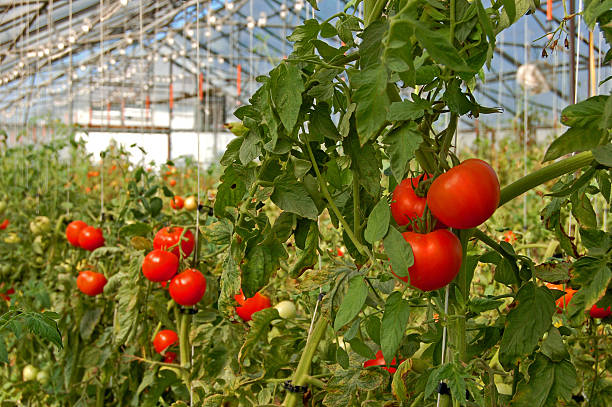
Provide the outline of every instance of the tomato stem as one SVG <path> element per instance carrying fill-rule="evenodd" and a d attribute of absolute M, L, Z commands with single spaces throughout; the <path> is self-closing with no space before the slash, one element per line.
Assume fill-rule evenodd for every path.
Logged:
<path fill-rule="evenodd" d="M 590 164 L 594 159 L 592 151 L 586 151 L 569 157 L 539 169 L 526 176 L 525 176 L 501 189 L 499 207 L 537 186 L 563 175 L 577 170 Z"/>
<path fill-rule="evenodd" d="M 311 335 L 308 339 L 295 372 L 292 378 L 292 385 L 296 386 L 297 385 L 301 386 L 307 383 L 311 364 L 318 345 L 325 333 L 327 326 L 327 317 L 320 316 L 314 326 Z M 301 393 L 295 393 L 287 392 L 283 405 L 286 407 L 296 407 L 299 400 L 301 400 Z M 323 384 L 323 382 L 317 384 Z"/>

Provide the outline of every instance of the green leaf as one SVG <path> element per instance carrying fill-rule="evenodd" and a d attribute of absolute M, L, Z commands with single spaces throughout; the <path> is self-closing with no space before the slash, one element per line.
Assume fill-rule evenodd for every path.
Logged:
<path fill-rule="evenodd" d="M 482 298 L 474 297 L 476 298 L 471 298 L 469 302 L 468 307 L 470 311 L 478 314 L 486 311 L 496 309 L 500 306 L 503 305 L 503 301 L 499 300 L 496 300 L 488 298 Z"/>
<path fill-rule="evenodd" d="M 0 336 L 0 362 L 5 363 L 9 363 L 8 357 L 8 353 L 6 347 L 6 345 L 2 336 Z"/>
<path fill-rule="evenodd" d="M 348 290 L 341 303 L 334 321 L 334 330 L 337 331 L 356 317 L 361 310 L 367 297 L 368 292 L 368 288 L 362 275 L 356 275 L 349 280 L 349 285 Z"/>
<path fill-rule="evenodd" d="M 316 105 L 314 110 L 310 112 L 309 127 L 309 132 L 319 135 L 334 141 L 340 140 L 340 136 L 336 127 L 331 118 L 331 112 L 328 106 L 324 102 Z"/>
<path fill-rule="evenodd" d="M 483 5 L 481 0 L 475 1 L 479 20 L 489 41 L 492 48 L 494 48 L 496 40 L 491 21 Z"/>
<path fill-rule="evenodd" d="M 350 362 L 348 354 L 342 347 L 338 346 L 336 349 L 336 360 L 339 365 L 344 369 L 348 369 L 350 365 Z"/>
<path fill-rule="evenodd" d="M 296 243 L 296 246 L 303 249 L 301 253 L 298 253 L 297 260 L 292 267 L 289 274 L 294 278 L 302 274 L 306 270 L 310 268 L 317 263 L 318 259 L 317 250 L 319 243 L 319 230 L 316 222 L 312 221 L 308 221 L 308 223 L 298 222 L 298 226 L 294 235 Z M 299 225 L 305 225 L 302 227 Z"/>
<path fill-rule="evenodd" d="M 382 20 L 377 20 L 369 25 L 363 32 L 361 35 L 362 41 L 359 45 L 360 65 L 361 70 L 366 70 L 371 67 L 377 67 L 381 65 L 380 60 L 383 49 L 382 44 L 382 39 L 386 32 L 388 27 L 386 21 Z"/>
<path fill-rule="evenodd" d="M 151 199 L 149 203 L 150 207 L 150 213 L 152 217 L 156 217 L 161 211 L 163 206 L 163 202 L 160 197 L 155 197 Z"/>
<path fill-rule="evenodd" d="M 567 307 L 568 317 L 578 322 L 582 322 L 586 317 L 585 312 L 604 295 L 612 277 L 612 272 L 605 258 L 599 258 L 587 256 L 578 259 L 574 264 L 575 282 L 582 286 L 573 296 Z"/>
<path fill-rule="evenodd" d="M 387 145 L 385 151 L 389 157 L 391 170 L 392 174 L 398 182 L 404 179 L 405 175 L 409 168 L 409 163 L 414 157 L 416 151 L 423 140 L 416 123 L 410 121 L 388 133 L 383 139 L 383 143 Z"/>
<path fill-rule="evenodd" d="M 611 238 L 610 234 L 602 230 L 580 228 L 580 235 L 582 243 L 588 250 L 590 256 L 603 256 L 607 253 L 611 246 Z"/>
<path fill-rule="evenodd" d="M 494 280 L 506 285 L 518 284 L 514 268 L 516 265 L 511 263 L 508 259 L 504 257 L 500 261 L 495 269 Z"/>
<path fill-rule="evenodd" d="M 550 329 L 552 321 L 552 316 L 556 309 L 551 291 L 544 287 L 538 287 L 532 282 L 528 282 L 519 289 L 515 301 L 518 305 L 507 314 L 506 325 L 500 345 L 499 359 L 504 369 L 509 369 L 524 357 L 531 354 L 535 349 L 541 336 Z"/>
<path fill-rule="evenodd" d="M 202 228 L 201 227 L 201 232 L 204 237 L 209 243 L 217 245 L 230 244 L 232 236 L 234 230 L 233 225 L 229 220 L 225 219 L 221 219 L 221 220 L 210 224 Z"/>
<path fill-rule="evenodd" d="M 588 196 L 584 193 L 580 194 L 574 193 L 569 197 L 572 204 L 571 209 L 573 214 L 581 226 L 585 226 L 593 228 L 597 227 L 597 220 L 595 212 L 590 200 Z"/>
<path fill-rule="evenodd" d="M 390 214 L 389 203 L 383 197 L 372 210 L 368 218 L 367 225 L 364 233 L 364 237 L 367 242 L 372 243 L 382 239 L 386 234 L 389 226 Z"/>
<path fill-rule="evenodd" d="M 296 225 L 295 215 L 289 212 L 282 212 L 276 219 L 272 228 L 272 233 L 280 240 L 278 241 L 284 242 L 290 237 L 292 232 Z"/>
<path fill-rule="evenodd" d="M 258 157 L 261 151 L 260 139 L 256 130 L 251 130 L 244 139 L 240 147 L 239 153 L 239 157 L 240 161 L 243 165 L 246 165 Z"/>
<path fill-rule="evenodd" d="M 270 72 L 271 82 L 270 88 L 271 96 L 279 116 L 283 125 L 288 132 L 292 132 L 297 120 L 302 100 L 301 94 L 304 90 L 304 85 L 300 71 L 295 65 L 283 62 Z"/>
<path fill-rule="evenodd" d="M 387 83 L 387 72 L 384 66 L 379 64 L 362 71 L 356 71 L 350 74 L 350 81 L 352 86 L 356 89 L 353 95 L 353 102 L 357 105 L 355 113 L 357 132 L 359 136 L 360 145 L 363 145 L 375 135 L 385 123 L 389 108 L 391 102 L 386 91 Z"/>
<path fill-rule="evenodd" d="M 234 165 L 226 168 L 221 180 L 222 181 L 218 189 L 214 207 L 215 216 L 220 217 L 227 217 L 227 208 L 237 208 L 239 203 L 241 203 L 246 191 L 246 186 L 244 176 L 237 166 Z"/>
<path fill-rule="evenodd" d="M 222 272 L 220 280 L 220 292 L 218 302 L 218 308 L 222 315 L 228 316 L 233 316 L 235 311 L 234 312 L 235 301 L 234 296 L 240 293 L 241 285 L 241 275 L 240 270 L 236 264 L 231 253 L 232 250 L 228 250 L 225 259 L 224 259 Z"/>
<path fill-rule="evenodd" d="M 94 308 L 88 308 L 83 314 L 80 321 L 79 327 L 80 335 L 85 341 L 89 341 L 94 330 L 98 323 L 103 312 L 103 308 L 96 307 Z"/>
<path fill-rule="evenodd" d="M 548 148 L 544 157 L 543 162 L 551 161 L 569 153 L 589 150 L 598 146 L 601 139 L 601 132 L 593 129 L 590 129 L 579 127 L 569 129 L 553 141 Z"/>
<path fill-rule="evenodd" d="M 409 317 L 409 303 L 402 299 L 402 292 L 395 291 L 389 295 L 385 304 L 381 326 L 381 348 L 385 361 L 391 361 L 395 356 L 403 338 Z"/>
<path fill-rule="evenodd" d="M 445 381 L 449 386 L 451 395 L 453 399 L 459 401 L 457 404 L 465 401 L 465 396 L 467 388 L 466 381 L 470 379 L 470 376 L 458 365 L 451 363 L 446 363 L 446 364 L 439 366 L 432 370 L 428 378 L 424 394 L 426 399 L 432 394 L 441 381 Z"/>
<path fill-rule="evenodd" d="M 400 232 L 393 227 L 390 227 L 386 236 L 383 241 L 385 252 L 389 257 L 390 259 L 392 269 L 395 274 L 400 277 L 408 277 L 407 283 L 409 283 L 409 275 L 408 268 L 415 264 L 411 247 L 406 241 Z"/>
<path fill-rule="evenodd" d="M 380 154 L 371 142 L 361 146 L 356 134 L 352 134 L 343 140 L 343 146 L 345 154 L 349 155 L 351 159 L 351 168 L 353 171 L 353 176 L 357 176 L 360 184 L 364 187 L 365 191 L 373 197 L 378 197 L 380 190 L 380 173 L 381 159 Z"/>
<path fill-rule="evenodd" d="M 277 319 L 280 319 L 278 312 L 275 308 L 269 308 L 256 312 L 252 316 L 252 320 L 250 324 L 250 328 L 243 344 L 240 349 L 238 356 L 238 360 L 242 363 L 246 357 L 250 356 L 258 342 L 263 341 L 267 342 L 267 337 L 271 327 L 271 322 Z"/>
<path fill-rule="evenodd" d="M 280 243 L 272 241 L 267 245 L 264 243 L 259 244 L 247 252 L 245 257 L 246 263 L 241 266 L 242 270 L 242 287 L 247 298 L 251 297 L 267 284 L 271 275 L 276 269 L 278 265 L 278 259 L 275 255 L 275 248 L 268 245 L 280 244 Z"/>
<path fill-rule="evenodd" d="M 425 111 L 431 111 L 431 103 L 425 99 L 421 99 L 417 97 L 416 101 L 404 100 L 401 102 L 395 102 L 391 104 L 387 119 L 390 121 L 409 120 L 415 120 L 422 117 L 425 113 Z"/>
<path fill-rule="evenodd" d="M 313 220 L 317 219 L 318 214 L 318 210 L 314 202 L 306 190 L 303 184 L 298 182 L 294 175 L 287 172 L 277 177 L 274 182 L 275 189 L 270 199 L 283 210 L 294 213 Z"/>
<path fill-rule="evenodd" d="M 460 56 L 457 50 L 449 41 L 448 31 L 444 29 L 436 30 L 432 30 L 426 25 L 417 21 L 411 21 L 414 27 L 415 35 L 419 42 L 427 51 L 432 58 L 437 62 L 441 64 L 446 65 L 449 69 L 460 72 L 473 72 L 472 68 L 468 66 L 464 59 Z"/>
<path fill-rule="evenodd" d="M 552 326 L 551 327 L 548 332 L 547 338 L 543 342 L 541 348 L 541 352 L 554 362 L 559 362 L 565 359 L 570 359 L 570 356 L 559 331 L 556 327 Z"/>
<path fill-rule="evenodd" d="M 594 148 L 592 151 L 595 159 L 598 163 L 604 165 L 608 167 L 612 167 L 612 144 L 608 143 L 608 144 Z"/>
<path fill-rule="evenodd" d="M 589 28 L 589 30 L 593 30 L 599 16 L 608 11 L 612 8 L 612 0 L 591 0 L 589 1 L 585 1 L 585 8 L 583 12 L 583 17 L 585 22 Z"/>
<path fill-rule="evenodd" d="M 121 227 L 119 231 L 119 235 L 123 237 L 140 236 L 144 236 L 149 235 L 152 231 L 152 227 L 148 224 L 137 222 L 132 224 Z"/>
<path fill-rule="evenodd" d="M 547 282 L 554 283 L 569 281 L 572 268 L 570 264 L 565 262 L 559 263 L 558 261 L 553 263 L 546 263 L 540 264 L 535 267 L 535 276 L 540 279 Z"/>
<path fill-rule="evenodd" d="M 375 357 L 375 354 L 373 350 L 360 339 L 357 336 L 349 341 L 352 350 L 359 355 L 366 358 L 371 359 Z"/>
<path fill-rule="evenodd" d="M 552 361 L 544 355 L 538 353 L 534 361 L 529 367 L 529 381 L 521 380 L 518 385 L 516 394 L 515 394 L 511 403 L 511 407 L 553 407 L 558 406 L 558 399 L 570 400 L 573 390 L 577 383 L 577 375 L 574 367 L 570 361 L 566 360 L 556 363 Z"/>
<path fill-rule="evenodd" d="M 575 104 L 570 105 L 563 109 L 561 116 L 561 123 L 570 127 L 580 127 L 594 129 L 603 129 L 603 125 L 602 121 L 604 109 L 608 98 L 608 96 L 599 95 L 601 96 L 594 96 Z"/>

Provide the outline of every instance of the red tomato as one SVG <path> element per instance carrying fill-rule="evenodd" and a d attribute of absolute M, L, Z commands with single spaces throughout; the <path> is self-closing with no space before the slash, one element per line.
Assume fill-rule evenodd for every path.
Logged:
<path fill-rule="evenodd" d="M 99 176 L 99 171 L 89 171 L 87 174 L 87 176 L 88 178 L 97 177 Z"/>
<path fill-rule="evenodd" d="M 434 216 L 446 225 L 458 229 L 466 229 L 475 227 L 486 221 L 495 211 L 499 205 L 500 195 L 500 187 L 496 173 L 489 164 L 482 160 L 476 159 L 469 159 L 454 167 L 434 180 L 427 194 L 427 204 Z"/>
<path fill-rule="evenodd" d="M 236 313 L 246 322 L 251 320 L 253 314 L 264 309 L 271 307 L 271 303 L 269 298 L 263 295 L 258 292 L 253 297 L 246 299 L 241 289 L 241 293 L 235 296 L 235 300 L 241 305 L 236 308 Z"/>
<path fill-rule="evenodd" d="M 572 298 L 574 294 L 577 290 L 571 288 L 566 286 L 565 290 L 562 284 L 558 284 L 546 283 L 546 287 L 557 290 L 564 291 L 566 294 L 556 300 L 557 313 L 562 313 L 563 309 L 568 305 Z"/>
<path fill-rule="evenodd" d="M 206 280 L 200 271 L 193 269 L 188 269 L 176 275 L 171 281 L 169 287 L 170 295 L 176 303 L 185 306 L 192 306 L 198 303 L 204 295 L 206 290 Z"/>
<path fill-rule="evenodd" d="M 178 336 L 176 332 L 172 330 L 163 330 L 158 332 L 154 338 L 153 343 L 156 352 L 160 353 L 167 349 L 178 341 Z"/>
<path fill-rule="evenodd" d="M 161 287 L 165 289 L 167 289 L 168 283 L 168 281 L 163 281 L 161 282 L 160 283 Z"/>
<path fill-rule="evenodd" d="M 337 255 L 340 257 L 344 256 L 345 252 L 345 248 L 346 247 L 342 246 L 337 249 Z"/>
<path fill-rule="evenodd" d="M 177 355 L 175 352 L 169 351 L 165 353 L 164 362 L 167 363 L 172 363 L 176 360 L 177 356 Z"/>
<path fill-rule="evenodd" d="M 429 178 L 429 175 L 425 174 L 418 177 L 404 179 L 395 187 L 392 197 L 392 201 L 390 205 L 392 215 L 398 225 L 410 225 L 419 219 L 423 217 L 426 204 L 426 197 L 420 197 L 416 195 L 415 190 L 418 186 L 419 182 Z M 441 222 L 437 222 L 440 228 L 444 228 Z"/>
<path fill-rule="evenodd" d="M 170 179 L 169 183 L 170 185 L 170 186 L 174 187 L 176 184 L 177 183 L 175 179 Z"/>
<path fill-rule="evenodd" d="M 153 243 L 154 248 L 167 250 L 173 247 L 171 251 L 178 257 L 180 256 L 180 251 L 181 249 L 185 257 L 188 257 L 193 251 L 195 243 L 195 239 L 193 233 L 188 230 L 184 234 L 180 244 L 180 250 L 178 244 L 184 229 L 181 227 L 164 227 L 157 232 L 154 238 Z"/>
<path fill-rule="evenodd" d="M 592 318 L 605 318 L 611 315 L 612 315 L 612 311 L 610 306 L 604 309 L 596 306 L 598 305 L 594 304 L 590 310 L 589 313 Z"/>
<path fill-rule="evenodd" d="M 414 258 L 414 264 L 408 269 L 411 285 L 423 291 L 432 291 L 443 287 L 450 283 L 455 277 L 459 271 L 462 260 L 462 253 L 460 241 L 453 233 L 445 229 L 441 229 L 425 234 L 421 234 L 414 232 L 405 232 L 402 234 L 404 238 L 410 245 L 412 249 Z M 400 277 L 401 280 L 407 281 L 408 277 Z"/>
<path fill-rule="evenodd" d="M 384 359 L 383 354 L 381 350 L 379 350 L 376 354 L 376 359 L 373 359 L 365 361 L 363 365 L 364 368 L 371 366 L 383 366 L 381 367 L 389 372 L 389 373 L 393 374 L 397 371 L 396 367 L 388 367 L 386 366 L 387 364 Z M 391 365 L 396 365 L 396 358 L 393 358 L 393 359 L 390 364 Z"/>
<path fill-rule="evenodd" d="M 142 266 L 142 270 L 143 274 L 148 280 L 156 282 L 162 282 L 170 280 L 178 271 L 179 263 L 179 259 L 173 253 L 162 250 L 155 249 L 145 256 Z"/>
<path fill-rule="evenodd" d="M 92 251 L 100 247 L 104 246 L 105 240 L 101 229 L 90 226 L 85 226 L 81 231 L 78 238 L 78 242 L 80 247 L 88 251 Z"/>
<path fill-rule="evenodd" d="M 178 210 L 183 208 L 184 204 L 184 199 L 180 196 L 173 196 L 175 197 L 171 200 L 170 205 L 173 209 Z"/>
<path fill-rule="evenodd" d="M 79 247 L 79 236 L 82 230 L 88 226 L 86 223 L 80 220 L 76 220 L 67 225 L 66 232 L 66 237 L 69 242 L 72 246 Z"/>
<path fill-rule="evenodd" d="M 103 288 L 107 282 L 107 280 L 103 274 L 89 270 L 84 271 L 80 272 L 76 282 L 78 287 L 80 291 L 89 296 L 95 296 L 103 292 Z"/>
<path fill-rule="evenodd" d="M 4 230 L 8 227 L 9 223 L 10 223 L 8 219 L 5 219 L 0 225 L 0 230 Z"/>

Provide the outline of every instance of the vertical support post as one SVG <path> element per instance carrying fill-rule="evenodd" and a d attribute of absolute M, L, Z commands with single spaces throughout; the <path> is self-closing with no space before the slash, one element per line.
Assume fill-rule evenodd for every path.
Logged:
<path fill-rule="evenodd" d="M 170 58 L 169 63 L 169 74 L 170 78 L 169 93 L 169 119 L 168 123 L 167 146 L 167 160 L 170 161 L 172 156 L 171 151 L 172 151 L 171 134 L 171 130 L 173 115 L 173 60 L 174 59 Z"/>
<path fill-rule="evenodd" d="M 577 61 L 576 60 L 576 25 L 575 18 L 573 15 L 575 12 L 575 0 L 570 0 L 570 8 L 569 13 L 573 16 L 570 20 L 570 74 L 571 81 L 570 82 L 570 104 L 574 104 L 576 96 L 576 69 L 575 69 Z"/>
<path fill-rule="evenodd" d="M 595 57 L 594 46 L 593 31 L 589 31 L 589 71 L 588 69 L 589 75 L 589 90 L 588 97 L 595 96 L 597 93 L 597 78 L 595 66 Z"/>

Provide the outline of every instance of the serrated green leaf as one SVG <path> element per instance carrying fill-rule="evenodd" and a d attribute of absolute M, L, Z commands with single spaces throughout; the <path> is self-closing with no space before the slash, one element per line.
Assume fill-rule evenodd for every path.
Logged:
<path fill-rule="evenodd" d="M 409 168 L 409 163 L 414 157 L 416 152 L 423 140 L 421 134 L 418 130 L 416 123 L 411 122 L 403 125 L 390 132 L 384 137 L 383 141 L 387 146 L 385 150 L 387 155 L 389 156 L 391 171 L 396 180 L 400 182 L 404 177 Z"/>
<path fill-rule="evenodd" d="M 149 224 L 138 222 L 132 224 L 121 227 L 119 231 L 119 235 L 123 237 L 140 236 L 144 236 L 148 235 L 152 232 L 152 228 Z"/>
<path fill-rule="evenodd" d="M 315 220 L 318 215 L 318 210 L 314 202 L 306 190 L 303 184 L 298 182 L 294 175 L 286 172 L 275 179 L 274 184 L 275 189 L 270 198 L 278 207 L 285 211 L 291 212 L 304 217 Z"/>
<path fill-rule="evenodd" d="M 250 324 L 250 329 L 240 350 L 238 356 L 239 361 L 242 363 L 246 357 L 249 357 L 255 347 L 259 342 L 265 340 L 267 343 L 267 336 L 271 328 L 270 322 L 280 318 L 278 311 L 274 308 L 268 308 L 257 312 L 252 315 L 252 320 Z"/>
<path fill-rule="evenodd" d="M 414 264 L 414 260 L 411 246 L 406 241 L 400 232 L 393 227 L 390 227 L 386 236 L 383 241 L 385 252 L 389 257 L 390 259 L 392 269 L 395 274 L 400 277 L 409 277 L 408 268 Z M 406 283 L 410 283 L 409 279 Z"/>
<path fill-rule="evenodd" d="M 382 239 L 387 233 L 390 217 L 390 211 L 388 202 L 383 197 L 372 210 L 368 218 L 367 225 L 364 233 L 364 237 L 367 242 L 373 243 Z"/>
<path fill-rule="evenodd" d="M 271 82 L 270 90 L 271 96 L 281 121 L 287 132 L 292 132 L 297 120 L 302 100 L 301 92 L 304 92 L 304 84 L 299 70 L 295 65 L 284 62 L 270 72 Z"/>
<path fill-rule="evenodd" d="M 598 146 L 601 138 L 601 133 L 595 130 L 579 127 L 569 129 L 551 143 L 546 152 L 544 157 L 543 162 L 551 161 L 569 153 L 589 150 Z"/>
<path fill-rule="evenodd" d="M 395 357 L 401 343 L 408 322 L 410 310 L 408 302 L 402 299 L 402 292 L 395 291 L 389 295 L 385 304 L 381 326 L 381 349 L 385 360 L 390 361 Z"/>
<path fill-rule="evenodd" d="M 368 288 L 362 275 L 355 275 L 349 281 L 348 290 L 341 303 L 334 321 L 334 330 L 337 331 L 356 317 L 361 310 L 367 297 L 368 292 Z"/>
<path fill-rule="evenodd" d="M 548 331 L 552 323 L 552 316 L 556 309 L 552 293 L 546 288 L 537 286 L 530 281 L 520 288 L 515 299 L 517 306 L 508 313 L 506 320 L 506 326 L 501 340 L 499 358 L 502 365 L 505 369 L 509 369 L 520 360 L 534 351 L 540 338 Z"/>

